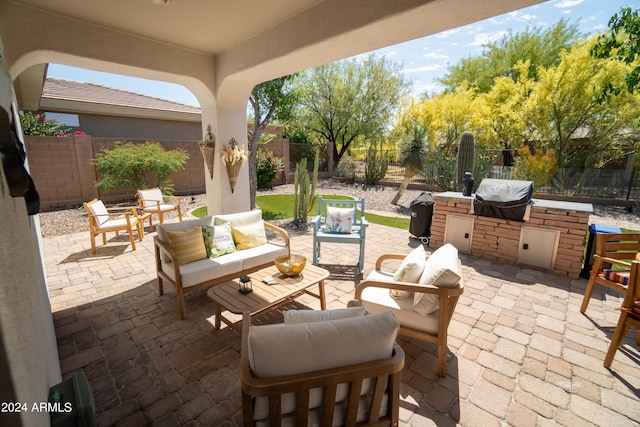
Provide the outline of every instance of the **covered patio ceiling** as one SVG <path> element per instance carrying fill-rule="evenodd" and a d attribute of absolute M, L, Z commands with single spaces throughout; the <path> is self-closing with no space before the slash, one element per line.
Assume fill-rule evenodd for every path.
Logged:
<path fill-rule="evenodd" d="M 0 24 L 3 16 L 18 25 L 22 22 L 30 28 L 15 35 L 23 38 L 16 43 L 24 45 L 38 40 L 27 35 L 37 29 L 49 43 L 54 38 L 69 36 L 62 27 L 76 24 L 118 33 L 131 38 L 168 46 L 176 50 L 208 56 L 215 59 L 216 86 L 231 75 L 240 76 L 243 91 L 262 81 L 389 45 L 432 34 L 535 4 L 541 0 L 268 0 L 173 0 L 162 6 L 153 0 L 116 0 L 102 1 L 68 0 L 0 0 Z M 39 102 L 45 63 L 11 70 L 17 86 L 20 105 L 33 105 Z M 133 49 L 131 44 L 117 44 L 89 35 L 80 41 L 101 50 L 94 53 L 96 59 L 118 60 L 108 51 Z M 9 66 L 12 58 L 13 39 L 2 33 Z M 166 70 L 170 72 L 180 72 L 180 67 L 170 63 L 177 59 L 167 58 Z M 86 68 L 97 68 L 107 72 L 118 69 L 103 69 L 95 64 L 86 64 Z M 138 77 L 159 78 L 140 73 Z M 160 60 L 154 67 L 163 67 Z M 58 49 L 54 41 L 51 48 Z M 194 70 L 183 70 L 192 74 Z M 69 53 L 74 51 L 72 44 Z"/>

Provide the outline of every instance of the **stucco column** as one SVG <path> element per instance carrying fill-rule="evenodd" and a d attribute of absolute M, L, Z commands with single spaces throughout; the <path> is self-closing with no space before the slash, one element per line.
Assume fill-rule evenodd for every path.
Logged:
<path fill-rule="evenodd" d="M 246 102 L 238 100 L 233 102 L 217 99 L 216 109 L 203 107 L 203 136 L 207 126 L 210 122 L 216 137 L 216 154 L 213 179 L 209 174 L 205 174 L 208 212 L 211 215 L 246 211 L 250 209 L 248 162 L 244 162 L 240 169 L 233 192 L 231 190 L 230 181 L 225 164 L 222 161 L 222 154 L 232 139 L 236 141 L 240 150 L 243 145 L 247 149 Z M 208 122 L 207 118 L 214 118 Z"/>

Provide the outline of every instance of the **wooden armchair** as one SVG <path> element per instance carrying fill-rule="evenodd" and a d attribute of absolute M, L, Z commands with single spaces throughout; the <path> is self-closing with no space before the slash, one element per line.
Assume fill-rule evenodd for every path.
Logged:
<path fill-rule="evenodd" d="M 159 218 L 159 223 L 162 224 L 164 219 L 164 214 L 175 210 L 178 213 L 179 221 L 182 222 L 182 218 L 180 202 L 180 198 L 176 196 L 163 195 L 159 188 L 154 188 L 152 189 L 138 190 L 137 193 L 139 204 L 144 213 L 156 214 Z M 149 221 L 150 231 L 152 228 L 152 220 L 149 216 Z"/>
<path fill-rule="evenodd" d="M 640 251 L 640 233 L 634 234 L 615 234 L 597 234 L 596 237 L 594 255 L 594 264 L 591 270 L 590 277 L 585 292 L 580 311 L 583 314 L 586 310 L 596 284 L 602 285 L 608 287 L 624 294 L 627 292 L 630 272 L 631 262 Z M 611 264 L 618 267 L 617 269 L 609 267 L 605 269 L 605 264 Z"/>
<path fill-rule="evenodd" d="M 143 239 L 142 223 L 138 219 L 136 207 L 122 207 L 106 208 L 102 201 L 95 199 L 83 204 L 89 220 L 89 227 L 91 242 L 91 250 L 92 254 L 96 253 L 95 237 L 101 233 L 104 245 L 106 245 L 106 232 L 115 232 L 117 239 L 120 231 L 125 231 L 129 234 L 132 250 L 136 250 L 135 242 L 133 232 L 133 227 L 137 228 L 139 241 Z"/>
<path fill-rule="evenodd" d="M 457 304 L 459 297 L 463 294 L 464 286 L 461 276 L 457 285 L 452 287 L 427 284 L 413 283 L 393 280 L 394 273 L 383 269 L 388 262 L 397 264 L 407 256 L 403 254 L 384 254 L 377 259 L 374 270 L 357 287 L 355 291 L 355 299 L 349 302 L 349 306 L 363 305 L 368 313 L 377 313 L 383 311 L 391 311 L 396 317 L 400 323 L 400 334 L 436 344 L 438 357 L 437 375 L 446 377 L 446 365 L 448 328 Z M 414 297 L 416 293 L 435 296 L 436 310 L 426 315 L 414 309 Z M 412 296 L 404 298 L 394 298 L 391 291 L 405 293 Z M 460 273 L 461 265 L 456 255 L 456 261 Z"/>
<path fill-rule="evenodd" d="M 606 356 L 603 365 L 608 368 L 610 367 L 618 348 L 621 344 L 631 326 L 635 327 L 639 331 L 636 337 L 636 344 L 640 345 L 640 253 L 636 255 L 636 260 L 632 261 L 630 268 L 630 272 L 627 292 L 621 308 L 620 307 L 621 314 Z"/>
<path fill-rule="evenodd" d="M 400 378 L 404 363 L 404 351 L 395 341 L 399 323 L 389 312 L 332 321 L 314 321 L 310 323 L 251 326 L 249 312 L 243 314 L 243 327 L 240 365 L 242 389 L 243 426 L 264 425 L 278 426 L 282 424 L 301 426 L 313 425 L 372 426 L 397 426 L 399 417 Z"/>

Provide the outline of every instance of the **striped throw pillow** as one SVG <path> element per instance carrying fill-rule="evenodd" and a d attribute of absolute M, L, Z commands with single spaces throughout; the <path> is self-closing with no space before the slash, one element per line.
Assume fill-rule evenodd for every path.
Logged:
<path fill-rule="evenodd" d="M 181 265 L 202 259 L 207 258 L 207 254 L 202 233 L 202 229 L 200 226 L 196 226 L 183 231 L 166 231 L 170 246 L 178 260 L 178 264 Z"/>
<path fill-rule="evenodd" d="M 628 285 L 630 274 L 630 270 L 613 270 L 605 269 L 602 273 L 605 279 L 607 280 L 616 282 L 626 286 Z"/>

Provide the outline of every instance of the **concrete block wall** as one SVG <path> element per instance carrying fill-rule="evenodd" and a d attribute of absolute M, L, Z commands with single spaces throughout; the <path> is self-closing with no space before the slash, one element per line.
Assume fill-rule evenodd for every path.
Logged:
<path fill-rule="evenodd" d="M 95 188 L 97 173 L 91 161 L 103 148 L 111 148 L 118 139 L 102 138 L 94 138 L 87 136 L 49 137 L 25 136 L 24 140 L 30 171 L 40 197 L 42 210 L 69 208 L 81 206 L 85 202 L 97 197 L 107 201 L 117 201 L 135 199 L 135 191 L 127 190 L 100 192 Z M 205 192 L 204 174 L 205 170 L 203 159 L 198 146 L 198 141 L 172 141 L 159 141 L 165 149 L 183 149 L 191 155 L 185 164 L 184 169 L 171 175 L 176 194 L 196 194 Z M 129 140 L 127 141 L 143 143 L 145 140 Z"/>
<path fill-rule="evenodd" d="M 449 214 L 464 217 L 473 217 L 474 221 L 470 255 L 495 261 L 518 265 L 518 255 L 522 227 L 534 227 L 559 231 L 560 233 L 555 263 L 552 272 L 558 275 L 578 279 L 582 267 L 583 255 L 588 229 L 589 215 L 592 211 L 592 205 L 583 203 L 559 202 L 544 200 L 535 200 L 531 208 L 529 220 L 525 222 L 513 221 L 474 215 L 471 211 L 473 197 L 465 197 L 457 193 L 449 192 L 435 195 L 432 221 L 430 247 L 437 248 L 444 245 L 447 220 Z M 528 265 L 527 268 L 535 268 Z"/>

